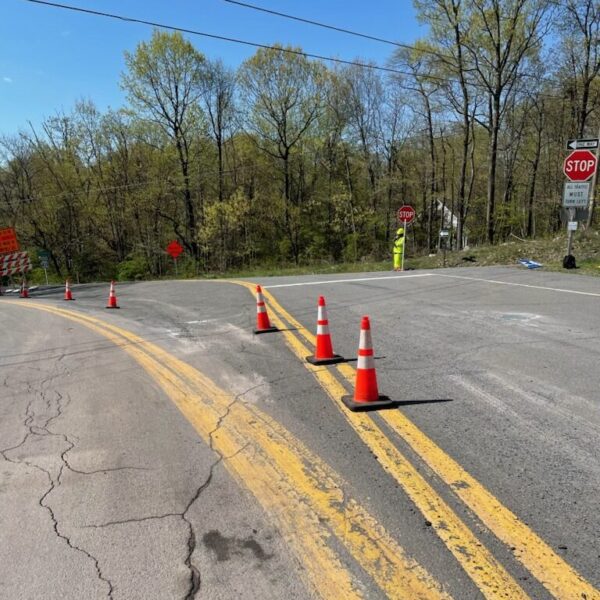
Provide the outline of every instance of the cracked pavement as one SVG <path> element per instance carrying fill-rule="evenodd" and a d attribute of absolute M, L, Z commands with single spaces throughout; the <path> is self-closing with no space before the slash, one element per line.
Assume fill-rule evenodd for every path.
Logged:
<path fill-rule="evenodd" d="M 207 446 L 143 370 L 120 350 L 84 328 L 54 316 L 3 306 L 4 329 L 0 352 L 0 597 L 14 600 L 40 598 L 51 599 L 254 598 L 305 598 L 307 592 L 296 573 L 300 568 L 275 529 L 250 496 L 235 483 L 222 466 L 223 457 Z M 268 381 L 242 380 L 232 404 L 268 386 Z M 227 411 L 215 426 L 214 434 L 227 416 Z M 235 373 L 222 373 L 224 379 L 235 377 Z"/>
<path fill-rule="evenodd" d="M 117 345 L 61 318 L 0 303 L 4 328 L 0 334 L 0 540 L 0 599 L 54 598 L 177 599 L 303 599 L 312 597 L 302 583 L 302 568 L 269 517 L 226 471 L 227 459 L 203 441 L 157 385 Z M 401 411 L 594 585 L 600 588 L 600 558 L 598 510 L 600 422 L 597 389 L 600 280 L 513 269 L 468 269 L 459 273 L 484 280 L 466 281 L 446 275 L 400 280 L 297 286 L 316 277 L 265 279 L 260 283 L 291 286 L 272 290 L 276 298 L 303 326 L 314 329 L 316 295 L 326 294 L 335 350 L 346 357 L 355 357 L 360 316 L 371 315 L 380 389 L 394 399 L 427 401 L 401 407 Z M 237 403 L 256 406 L 283 426 L 340 475 L 339 505 L 354 497 L 368 507 L 393 538 L 457 598 L 477 600 L 482 595 L 431 530 L 432 526 L 380 466 L 377 457 L 350 429 L 344 417 L 286 346 L 282 335 L 252 336 L 256 307 L 247 289 L 229 284 L 200 281 L 121 283 L 117 290 L 122 311 L 104 311 L 107 290 L 100 286 L 77 286 L 73 309 L 117 324 L 159 346 L 201 371 L 231 394 L 231 403 L 214 425 L 209 443 Z M 397 446 L 535 600 L 551 596 L 512 555 L 509 547 L 497 539 L 438 479 L 406 442 L 394 438 Z M 365 599 L 383 596 L 343 547 L 341 536 L 328 542 L 365 586 Z M 577 289 L 592 296 L 557 294 L 528 284 Z M 62 308 L 61 289 L 38 298 Z M 346 519 L 346 533 L 353 531 L 352 518 Z"/>

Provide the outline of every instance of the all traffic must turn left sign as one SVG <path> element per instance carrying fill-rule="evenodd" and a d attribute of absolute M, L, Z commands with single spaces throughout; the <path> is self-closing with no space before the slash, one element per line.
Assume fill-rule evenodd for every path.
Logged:
<path fill-rule="evenodd" d="M 586 181 L 594 175 L 597 165 L 597 158 L 590 150 L 575 150 L 568 155 L 564 162 L 563 171 L 567 178 L 571 181 L 576 181 L 581 182 Z"/>

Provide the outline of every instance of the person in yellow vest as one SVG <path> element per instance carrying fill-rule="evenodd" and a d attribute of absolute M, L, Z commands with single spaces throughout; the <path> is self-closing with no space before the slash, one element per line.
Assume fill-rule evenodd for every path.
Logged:
<path fill-rule="evenodd" d="M 397 228 L 396 234 L 394 240 L 393 252 L 393 256 L 394 270 L 399 272 L 402 268 L 402 258 L 404 250 L 404 244 L 405 240 L 404 231 L 404 227 Z"/>

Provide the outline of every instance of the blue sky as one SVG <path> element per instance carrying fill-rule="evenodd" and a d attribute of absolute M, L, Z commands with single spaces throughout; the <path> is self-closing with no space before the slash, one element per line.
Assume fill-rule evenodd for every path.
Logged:
<path fill-rule="evenodd" d="M 79 98 L 91 99 L 101 108 L 122 106 L 125 98 L 119 87 L 119 79 L 124 67 L 123 50 L 134 50 L 137 43 L 150 37 L 151 28 L 29 3 L 23 0 L 0 0 L 0 133 L 14 133 L 29 121 L 38 124 L 42 118 L 59 110 L 69 110 Z M 308 52 L 351 59 L 361 57 L 384 64 L 394 47 L 299 23 L 229 4 L 220 0 L 65 0 L 65 4 L 120 14 L 267 44 L 278 42 L 299 45 Z M 425 32 L 415 20 L 415 12 L 410 0 L 310 0 L 247 0 L 249 3 L 385 38 L 410 43 Z M 253 53 L 253 48 L 194 36 L 188 36 L 197 48 L 210 58 L 220 57 L 228 64 L 236 66 Z"/>

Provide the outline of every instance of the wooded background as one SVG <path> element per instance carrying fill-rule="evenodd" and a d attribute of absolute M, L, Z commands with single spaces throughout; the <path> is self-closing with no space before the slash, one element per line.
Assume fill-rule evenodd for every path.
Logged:
<path fill-rule="evenodd" d="M 0 225 L 16 227 L 23 246 L 49 250 L 51 265 L 59 276 L 76 275 L 82 280 L 113 276 L 132 278 L 163 275 L 172 268 L 164 247 L 174 238 L 184 245 L 188 269 L 200 274 L 254 266 L 383 259 L 390 255 L 398 206 L 412 203 L 418 214 L 409 239 L 410 248 L 425 253 L 436 251 L 440 227 L 451 229 L 451 248 L 547 235 L 559 230 L 566 139 L 597 136 L 600 124 L 600 3 L 596 0 L 416 0 L 419 18 L 429 26 L 429 36 L 412 46 L 397 45 L 384 69 L 355 58 L 356 64 L 336 64 L 310 59 L 298 48 L 280 46 L 260 49 L 236 70 L 207 58 L 182 34 L 157 31 L 125 57 L 126 69 L 119 79 L 129 101 L 122 109 L 100 112 L 91 100 L 82 100 L 69 113 L 50 116 L 37 126 L 24 123 L 20 132 L 0 138 Z"/>

